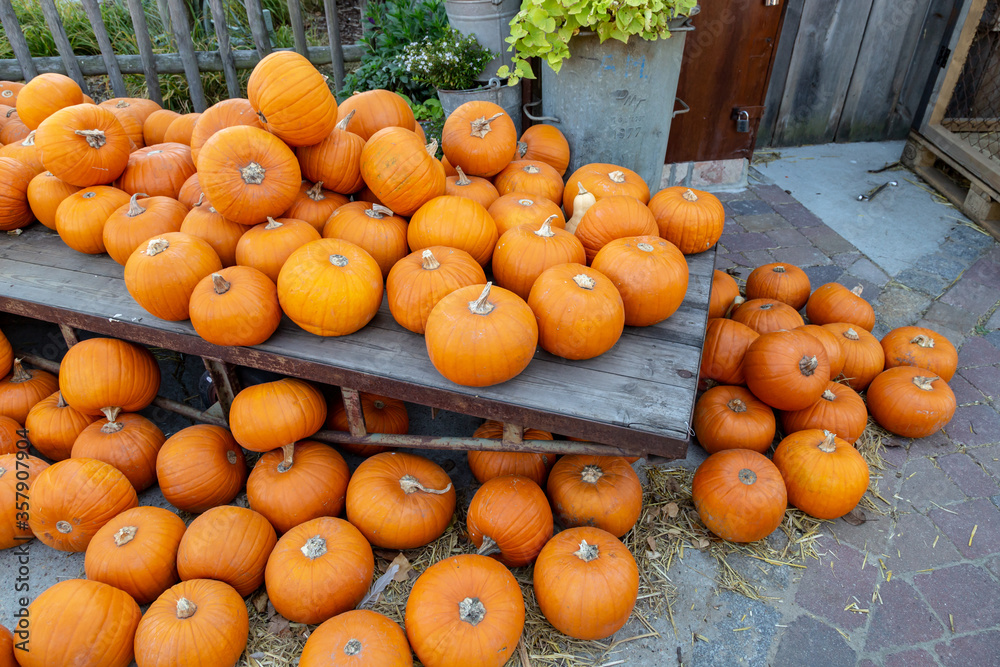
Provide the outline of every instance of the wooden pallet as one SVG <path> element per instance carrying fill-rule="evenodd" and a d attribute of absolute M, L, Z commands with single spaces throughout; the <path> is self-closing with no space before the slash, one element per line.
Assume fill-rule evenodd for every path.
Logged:
<path fill-rule="evenodd" d="M 967 216 L 981 226 L 995 238 L 1000 240 L 1000 192 L 985 183 L 959 162 L 937 147 L 929 140 L 912 130 L 902 155 L 901 162 L 912 170 Z M 958 173 L 968 181 L 968 185 L 958 183 L 943 171 L 944 166 Z"/>
<path fill-rule="evenodd" d="M 344 402 L 358 410 L 353 390 L 377 393 L 410 402 L 496 420 L 521 428 L 530 427 L 593 441 L 588 443 L 530 441 L 521 448 L 530 451 L 653 454 L 668 458 L 682 458 L 686 453 L 705 329 L 715 250 L 688 257 L 690 276 L 688 295 L 679 310 L 668 320 L 652 327 L 627 328 L 616 347 L 596 359 L 572 362 L 539 351 L 525 372 L 512 380 L 493 387 L 471 388 L 455 385 L 438 374 L 428 360 L 423 337 L 404 330 L 393 319 L 385 303 L 371 323 L 353 335 L 328 339 L 309 334 L 285 319 L 271 340 L 253 348 L 215 346 L 198 337 L 189 322 L 165 322 L 154 317 L 133 302 L 124 285 L 122 268 L 108 257 L 83 255 L 66 247 L 55 233 L 36 224 L 19 236 L 0 235 L 0 310 L 231 364 L 245 366 L 347 388 Z M 368 434 L 359 439 L 346 434 L 331 434 L 331 440 L 349 438 L 363 444 L 459 449 L 500 448 L 497 441 L 477 443 L 465 438 Z"/>

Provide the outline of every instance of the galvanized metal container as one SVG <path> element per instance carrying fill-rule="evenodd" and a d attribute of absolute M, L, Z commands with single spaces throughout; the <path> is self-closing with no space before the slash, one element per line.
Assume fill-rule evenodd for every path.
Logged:
<path fill-rule="evenodd" d="M 513 86 L 508 86 L 494 76 L 488 85 L 475 89 L 456 91 L 437 90 L 437 95 L 442 105 L 445 116 L 449 116 L 462 104 L 469 101 L 488 101 L 500 105 L 514 122 L 519 138 L 522 132 L 521 111 L 522 92 L 520 82 Z"/>
<path fill-rule="evenodd" d="M 507 51 L 509 45 L 504 41 L 510 34 L 510 21 L 520 9 L 521 0 L 446 0 L 445 7 L 450 24 L 464 34 L 474 34 L 481 45 L 500 55 L 488 64 L 477 79 L 484 82 L 495 76 L 498 68 L 503 65 L 510 66 L 512 54 Z"/>
<path fill-rule="evenodd" d="M 541 118 L 559 128 L 570 144 L 570 161 L 567 174 L 588 163 L 601 162 L 616 164 L 636 171 L 648 184 L 653 193 L 659 190 L 672 117 L 686 34 L 694 28 L 685 18 L 671 23 L 669 38 L 651 41 L 632 36 L 626 44 L 610 38 L 602 44 L 595 32 L 580 33 L 569 41 L 570 55 L 557 74 L 545 62 L 541 74 Z"/>

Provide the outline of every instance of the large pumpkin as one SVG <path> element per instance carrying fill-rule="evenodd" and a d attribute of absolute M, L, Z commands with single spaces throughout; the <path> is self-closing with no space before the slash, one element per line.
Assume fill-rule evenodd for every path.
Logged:
<path fill-rule="evenodd" d="M 407 240 L 410 248 L 414 251 L 437 245 L 448 246 L 464 250 L 474 257 L 484 267 L 490 262 L 498 237 L 496 225 L 486 209 L 479 203 L 463 197 L 445 195 L 431 200 L 414 213 L 407 231 Z"/>
<path fill-rule="evenodd" d="M 88 579 L 105 583 L 125 591 L 142 606 L 152 602 L 177 581 L 176 554 L 186 527 L 182 519 L 172 512 L 159 507 L 143 506 L 124 511 L 102 527 L 88 545 L 85 558 L 85 571 Z"/>
<path fill-rule="evenodd" d="M 606 639 L 622 628 L 630 616 L 638 597 L 639 573 L 634 557 L 619 539 L 606 531 L 590 526 L 581 526 L 562 531 L 547 543 L 536 560 L 533 575 L 534 592 L 540 609 L 547 620 L 559 631 L 574 638 L 588 640 Z"/>
<path fill-rule="evenodd" d="M 557 216 L 553 215 L 539 225 L 525 224 L 503 233 L 496 245 L 492 260 L 493 273 L 497 284 L 527 300 L 533 284 L 544 271 L 554 266 L 566 263 L 584 264 L 586 260 L 585 250 L 577 237 L 563 229 L 551 226 L 557 221 Z"/>
<path fill-rule="evenodd" d="M 53 667 L 58 666 L 89 667 L 127 667 L 133 660 L 133 641 L 141 616 L 140 608 L 127 593 L 101 582 L 78 579 L 67 579 L 54 584 L 37 596 L 28 608 L 28 614 L 18 629 L 29 640 L 15 644 L 15 656 L 20 667 Z"/>
<path fill-rule="evenodd" d="M 11 373 L 0 381 L 0 415 L 7 416 L 19 424 L 24 424 L 31 409 L 38 403 L 55 392 L 58 387 L 58 380 L 54 375 L 46 371 L 34 369 L 26 369 L 19 359 L 14 359 Z"/>
<path fill-rule="evenodd" d="M 291 529 L 278 541 L 269 557 L 265 571 L 265 581 L 269 599 L 277 612 L 292 622 L 311 624 L 321 623 L 332 617 L 355 608 L 369 590 L 374 570 L 374 557 L 371 547 L 358 529 L 345 520 L 330 516 L 326 516 L 307 521 Z"/>
<path fill-rule="evenodd" d="M 128 204 L 130 197 L 128 193 L 115 187 L 100 185 L 81 190 L 65 198 L 58 206 L 55 216 L 56 230 L 66 245 L 79 252 L 87 254 L 100 254 L 106 251 L 103 239 L 103 230 L 105 222 L 112 213 L 121 206 Z"/>
<path fill-rule="evenodd" d="M 597 200 L 612 196 L 632 196 L 644 204 L 650 202 L 650 191 L 648 185 L 636 172 L 620 166 L 606 163 L 590 163 L 580 167 L 567 179 L 563 194 L 563 207 L 567 216 L 574 216 L 575 199 L 580 191 L 579 186 L 583 185 L 586 192 Z"/>
<path fill-rule="evenodd" d="M 868 487 L 869 481 L 868 465 L 856 449 L 830 432 L 817 429 L 811 429 L 790 434 L 781 441 L 774 452 L 773 461 L 784 479 L 788 497 L 788 502 L 813 517 L 823 519 L 836 519 L 850 512 L 861 499 Z"/>
<path fill-rule="evenodd" d="M 233 436 L 246 449 L 257 452 L 265 452 L 285 446 L 289 446 L 312 435 L 322 427 L 326 417 L 327 407 L 321 393 L 307 382 L 292 378 L 252 385 L 243 389 L 232 402 L 229 418 Z"/>
<path fill-rule="evenodd" d="M 482 667 L 501 667 L 514 655 L 525 621 L 524 601 L 517 581 L 505 566 L 492 559 L 477 555 L 457 555 L 445 559 L 427 568 L 415 582 L 406 603 L 405 622 L 407 636 L 418 658 L 428 667 L 441 667 L 463 665 Z"/>
<path fill-rule="evenodd" d="M 321 239 L 320 232 L 305 220 L 289 218 L 269 218 L 267 222 L 256 225 L 245 232 L 236 245 L 235 258 L 238 265 L 256 268 L 276 283 L 281 270 L 290 255 L 305 244 Z"/>
<path fill-rule="evenodd" d="M 723 271 L 715 270 L 713 274 L 708 315 L 709 319 L 726 317 L 735 300 L 740 296 L 740 289 L 734 278 Z"/>
<path fill-rule="evenodd" d="M 659 235 L 676 245 L 685 254 L 695 254 L 707 250 L 717 242 L 722 235 L 725 219 L 725 214 L 722 204 L 714 195 L 682 186 L 674 186 L 661 190 L 649 200 L 649 207 L 655 217 L 658 225 Z"/>
<path fill-rule="evenodd" d="M 367 202 L 352 202 L 338 208 L 328 218 L 322 228 L 323 238 L 335 238 L 351 242 L 368 252 L 377 263 L 384 279 L 395 264 L 409 253 L 407 242 L 407 222 L 384 206 Z"/>
<path fill-rule="evenodd" d="M 415 118 L 405 98 L 395 92 L 379 89 L 355 92 L 338 106 L 338 122 L 343 122 L 346 118 L 345 130 L 359 136 L 365 141 L 381 129 L 388 127 L 400 127 L 411 131 L 415 131 L 416 123 Z"/>
<path fill-rule="evenodd" d="M 648 207 L 635 197 L 614 195 L 602 198 L 589 208 L 580 221 L 574 232 L 585 248 L 588 263 L 592 262 L 598 251 L 613 240 L 625 237 L 646 236 L 657 236 L 656 222 Z"/>
<path fill-rule="evenodd" d="M 30 207 L 27 193 L 29 185 L 36 175 L 30 167 L 12 158 L 0 157 L 0 231 L 8 231 L 21 228 L 29 224 L 34 218 Z"/>
<path fill-rule="evenodd" d="M 165 441 L 157 455 L 156 470 L 161 492 L 166 500 L 179 509 L 194 513 L 199 513 L 234 500 L 247 477 L 246 465 L 243 451 L 227 429 L 215 425 L 197 424 L 180 430 Z"/>
<path fill-rule="evenodd" d="M 744 448 L 764 454 L 769 450 L 775 435 L 776 423 L 773 411 L 768 405 L 758 399 L 748 390 L 742 387 L 720 385 L 707 390 L 698 400 L 694 410 L 692 426 L 699 444 L 710 454 L 727 449 Z"/>
<path fill-rule="evenodd" d="M 777 300 L 787 304 L 797 311 L 801 309 L 808 301 L 811 290 L 811 284 L 807 275 L 801 268 L 787 263 L 773 263 L 759 266 L 747 277 L 746 286 L 746 295 L 748 299 L 764 298 Z"/>
<path fill-rule="evenodd" d="M 54 464 L 40 474 L 31 488 L 31 510 L 28 521 L 35 536 L 49 546 L 61 551 L 85 551 L 92 538 L 103 525 L 122 512 L 138 505 L 136 492 L 126 476 L 111 465 L 94 459 L 72 458 Z"/>
<path fill-rule="evenodd" d="M 519 140 L 517 158 L 525 160 L 539 160 L 546 163 L 554 168 L 560 176 L 564 176 L 568 167 L 570 156 L 570 147 L 568 141 L 560 130 L 554 126 L 543 124 L 535 124 L 525 130 Z"/>
<path fill-rule="evenodd" d="M 361 414 L 366 432 L 373 433 L 405 434 L 409 432 L 409 417 L 405 403 L 400 400 L 359 391 L 359 398 L 361 405 Z M 326 427 L 343 432 L 351 431 L 346 408 L 343 400 L 339 400 L 329 407 Z M 359 456 L 370 456 L 391 449 L 386 446 L 343 442 L 338 444 L 344 450 Z"/>
<path fill-rule="evenodd" d="M 875 315 L 873 307 L 861 297 L 862 289 L 860 285 L 851 290 L 837 283 L 827 283 L 816 289 L 810 297 L 806 305 L 806 313 L 811 323 L 821 325 L 844 322 L 853 324 L 868 331 L 872 329 L 875 323 Z"/>
<path fill-rule="evenodd" d="M 467 251 L 443 246 L 431 246 L 412 253 L 398 261 L 389 272 L 386 282 L 386 293 L 390 311 L 397 323 L 415 333 L 423 334 L 430 313 L 440 300 L 458 288 L 486 283 L 486 277 L 482 267 Z"/>
<path fill-rule="evenodd" d="M 711 455 L 699 465 L 692 482 L 692 500 L 701 520 L 710 531 L 728 541 L 744 543 L 757 541 L 766 537 L 776 530 L 784 518 L 788 500 L 784 481 L 778 468 L 764 455 L 748 449 L 727 449 Z"/>
<path fill-rule="evenodd" d="M 323 182 L 328 189 L 338 193 L 348 195 L 358 191 L 364 186 L 361 169 L 361 156 L 367 139 L 345 129 L 349 120 L 345 118 L 321 141 L 314 145 L 299 147 L 296 151 L 304 179 L 315 182 Z"/>
<path fill-rule="evenodd" d="M 671 243 L 655 236 L 638 236 L 617 239 L 606 244 L 592 260 L 592 268 L 608 277 L 615 285 L 621 295 L 625 311 L 625 324 L 629 326 L 649 326 L 667 319 L 677 311 L 686 296 L 689 278 L 688 266 L 683 254 Z"/>
<path fill-rule="evenodd" d="M 136 412 L 148 406 L 156 396 L 160 382 L 160 372 L 156 360 L 146 348 L 129 342 L 110 338 L 93 338 L 78 342 L 68 350 L 61 363 L 59 381 L 59 386 L 65 400 L 78 411 L 88 415 L 99 415 L 113 408 L 128 412 Z"/>
<path fill-rule="evenodd" d="M 442 151 L 452 165 L 461 166 L 466 173 L 474 176 L 491 177 L 499 173 L 515 158 L 517 137 L 515 125 L 503 108 L 494 103 L 486 101 L 470 101 L 461 105 L 446 118 L 442 136 Z"/>
<path fill-rule="evenodd" d="M 247 481 L 247 496 L 250 507 L 267 518 L 279 534 L 286 533 L 299 524 L 321 517 L 339 516 L 343 508 L 350 473 L 342 456 L 332 447 L 318 442 L 303 440 L 291 446 L 266 452 L 257 462 Z"/>
<path fill-rule="evenodd" d="M 120 188 L 130 194 L 143 193 L 149 196 L 164 196 L 176 199 L 185 181 L 196 171 L 189 146 L 178 143 L 163 143 L 139 149 L 129 155 L 127 166 L 121 176 L 116 182 Z"/>
<path fill-rule="evenodd" d="M 94 105 L 79 105 L 59 110 L 43 121 L 36 132 L 35 139 L 45 169 L 69 184 L 81 187 L 110 183 L 121 175 L 129 160 L 129 138 L 121 124 L 112 112 Z"/>
<path fill-rule="evenodd" d="M 845 377 L 844 382 L 856 391 L 864 391 L 871 382 L 885 368 L 885 355 L 879 340 L 866 330 L 846 322 L 838 322 L 821 325 L 835 335 L 844 352 L 844 364 L 842 372 Z"/>
<path fill-rule="evenodd" d="M 782 412 L 781 419 L 784 431 L 787 435 L 801 430 L 817 429 L 830 431 L 849 444 L 854 444 L 866 428 L 868 420 L 868 411 L 862 398 L 847 384 L 830 382 L 818 401 L 802 410 Z"/>
<path fill-rule="evenodd" d="M 124 276 L 126 288 L 135 301 L 153 315 L 163 320 L 176 321 L 188 319 L 191 296 L 199 282 L 205 277 L 223 268 L 219 256 L 207 242 L 197 237 L 180 232 L 171 232 L 153 237 L 134 251 L 125 264 Z"/>
<path fill-rule="evenodd" d="M 264 128 L 291 146 L 308 146 L 318 143 L 332 131 L 337 121 L 337 103 L 324 77 L 308 59 L 293 51 L 276 51 L 265 57 L 254 67 L 247 85 L 248 98 Z"/>
<path fill-rule="evenodd" d="M 19 492 L 22 496 L 30 492 L 31 488 L 41 472 L 50 465 L 41 459 L 25 453 L 0 453 L 0 550 L 8 549 L 25 543 L 33 537 L 30 527 L 25 525 L 23 513 L 17 506 Z"/>
<path fill-rule="evenodd" d="M 418 455 L 398 452 L 386 452 L 372 456 L 361 463 L 352 476 L 348 486 L 346 498 L 346 514 L 349 521 L 357 527 L 372 545 L 389 549 L 410 549 L 424 546 L 442 535 L 447 527 L 455 510 L 456 500 L 455 490 L 447 473 L 435 463 Z"/>
<path fill-rule="evenodd" d="M 16 108 L 21 121 L 31 129 L 37 129 L 42 121 L 60 109 L 80 104 L 84 101 L 82 89 L 74 80 L 65 75 L 57 73 L 45 73 L 34 77 L 18 92 L 16 99 Z"/>
<path fill-rule="evenodd" d="M 565 527 L 596 526 L 620 538 L 634 526 L 641 512 L 642 502 L 642 488 L 636 473 L 623 457 L 584 455 L 568 455 L 560 458 L 553 467 L 547 480 L 547 492 L 556 519 Z"/>
<path fill-rule="evenodd" d="M 61 392 L 58 391 L 39 402 L 29 411 L 24 426 L 30 432 L 31 443 L 38 451 L 51 460 L 58 461 L 69 458 L 76 438 L 88 425 L 97 420 L 97 416 L 84 414 L 71 407 L 63 398 Z"/>
<path fill-rule="evenodd" d="M 480 555 L 498 555 L 498 559 L 509 567 L 518 567 L 530 564 L 553 534 L 553 521 L 552 512 L 545 494 L 538 484 L 527 477 L 512 475 L 496 477 L 483 484 L 474 495 L 467 514 L 467 527 L 470 539 L 477 548 Z"/>
<path fill-rule="evenodd" d="M 196 164 L 201 149 L 209 138 L 219 131 L 228 127 L 243 125 L 263 129 L 258 117 L 248 100 L 243 98 L 234 98 L 220 101 L 209 108 L 199 116 L 193 128 L 190 140 L 191 155 Z"/>
<path fill-rule="evenodd" d="M 759 336 L 748 346 L 744 359 L 744 372 L 748 387 L 756 396 L 769 405 L 780 410 L 798 410 L 808 407 L 818 400 L 829 382 L 829 363 L 822 342 L 804 332 L 798 331 L 777 331 Z"/>
<path fill-rule="evenodd" d="M 759 336 L 757 332 L 742 324 L 733 320 L 721 318 L 713 318 L 708 321 L 701 359 L 700 378 L 704 381 L 710 380 L 726 385 L 739 385 L 745 383 L 744 362 L 747 349 Z"/>
<path fill-rule="evenodd" d="M 232 586 L 242 597 L 246 597 L 263 583 L 267 560 L 277 541 L 274 529 L 262 515 L 249 509 L 233 506 L 223 506 L 209 509 L 192 521 L 180 542 L 177 555 L 178 573 L 182 581 L 205 578 L 222 581 Z"/>
<path fill-rule="evenodd" d="M 163 433 L 153 422 L 138 414 L 118 414 L 116 407 L 107 412 L 108 420 L 91 424 L 80 433 L 70 453 L 73 458 L 91 458 L 109 463 L 125 475 L 138 493 L 152 485 L 156 480 L 156 461 L 158 452 L 165 440 Z"/>
<path fill-rule="evenodd" d="M 885 355 L 885 369 L 901 366 L 912 366 L 930 370 L 946 382 L 951 380 L 957 367 L 958 357 L 955 347 L 946 337 L 932 330 L 921 327 L 910 326 L 896 328 L 887 333 L 880 341 Z"/>
<path fill-rule="evenodd" d="M 440 374 L 457 384 L 468 386 L 489 386 L 511 379 L 523 371 L 533 358 L 538 341 L 538 328 L 533 311 L 522 299 L 512 292 L 486 283 L 485 287 L 476 285 L 460 288 L 440 300 L 429 315 L 425 331 L 425 339 L 430 360 Z"/>
<path fill-rule="evenodd" d="M 189 308 L 189 315 L 196 332 L 204 339 L 217 345 L 234 346 L 250 346 L 259 344 L 267 340 L 279 326 L 282 316 L 275 284 L 263 273 L 251 267 L 231 266 L 203 278 L 196 286 L 192 293 Z"/>
<path fill-rule="evenodd" d="M 165 233 L 182 231 L 182 223 L 188 213 L 187 207 L 175 199 L 163 196 L 139 198 L 143 193 L 133 194 L 128 204 L 123 205 L 112 212 L 105 222 L 101 236 L 107 252 L 118 264 L 124 266 L 131 254 L 150 238 Z"/>
<path fill-rule="evenodd" d="M 945 381 L 928 370 L 910 366 L 899 366 L 887 370 L 876 376 L 868 387 L 867 396 L 868 408 L 873 418 L 889 432 L 905 437 L 920 438 L 933 434 L 949 423 L 956 410 L 956 399 L 954 393 Z"/>
<path fill-rule="evenodd" d="M 732 319 L 749 327 L 760 334 L 764 334 L 782 330 L 789 330 L 798 328 L 805 324 L 800 314 L 788 304 L 769 298 L 756 298 L 747 301 L 738 307 L 732 315 Z"/>
<path fill-rule="evenodd" d="M 419 138 L 411 131 L 396 127 L 386 127 L 372 135 L 362 150 L 360 167 L 362 178 L 378 201 L 401 216 L 412 216 L 424 203 L 444 194 L 446 177 L 440 164 L 427 150 Z"/>
<path fill-rule="evenodd" d="M 376 314 L 381 304 L 383 293 L 383 280 L 379 265 L 366 250 L 350 242 L 339 239 L 327 238 L 305 244 L 290 255 L 280 271 L 277 282 L 279 303 L 287 316 L 306 331 L 321 336 L 339 336 L 351 334 L 365 326 Z"/>
<path fill-rule="evenodd" d="M 40 223 L 52 230 L 56 229 L 55 215 L 59 205 L 63 200 L 82 188 L 68 184 L 46 171 L 37 175 L 30 181 L 26 191 L 27 199 L 31 212 Z"/>
<path fill-rule="evenodd" d="M 413 667 L 412 653 L 405 633 L 399 625 L 384 615 L 367 609 L 360 609 L 342 613 L 328 620 L 311 632 L 300 657 L 299 667 L 329 667 L 333 665 L 347 667 L 371 665 L 382 667 Z"/>

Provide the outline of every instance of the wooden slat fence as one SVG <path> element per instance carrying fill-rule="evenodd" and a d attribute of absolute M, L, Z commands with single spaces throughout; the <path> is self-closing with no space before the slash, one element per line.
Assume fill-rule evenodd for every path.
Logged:
<path fill-rule="evenodd" d="M 195 111 L 204 111 L 207 105 L 199 74 L 206 72 L 223 72 L 230 98 L 242 95 L 237 71 L 253 68 L 263 57 L 278 49 L 273 48 L 261 0 L 241 0 L 247 16 L 254 45 L 254 50 L 233 50 L 231 42 L 224 0 L 207 0 L 219 48 L 214 51 L 197 51 L 193 42 L 189 15 L 184 0 L 156 0 L 155 7 L 167 41 L 176 52 L 155 54 L 142 0 L 126 0 L 139 50 L 139 55 L 116 53 L 101 15 L 99 0 L 81 0 L 100 49 L 100 56 L 83 56 L 74 54 L 54 0 L 39 0 L 46 24 L 52 34 L 59 57 L 39 57 L 31 54 L 10 0 L 0 0 L 0 22 L 14 52 L 15 59 L 0 59 L 0 80 L 29 80 L 42 73 L 57 72 L 70 76 L 89 94 L 85 76 L 107 75 L 115 96 L 127 96 L 124 74 L 141 74 L 145 76 L 150 99 L 162 104 L 159 74 L 184 74 L 187 78 L 191 102 Z M 329 44 L 325 46 L 308 46 L 300 0 L 286 0 L 294 41 L 294 50 L 305 56 L 315 65 L 332 65 L 335 91 L 343 87 L 344 63 L 360 61 L 363 49 L 361 45 L 341 45 L 335 0 L 323 0 Z"/>

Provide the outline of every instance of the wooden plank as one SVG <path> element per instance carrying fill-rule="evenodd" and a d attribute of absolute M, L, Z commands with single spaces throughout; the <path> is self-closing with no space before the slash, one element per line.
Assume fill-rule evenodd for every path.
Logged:
<path fill-rule="evenodd" d="M 170 11 L 167 0 L 156 0 L 157 12 L 159 16 L 162 29 L 162 34 L 167 37 L 168 43 L 172 48 L 175 48 L 175 41 L 173 37 L 173 29 L 170 15 Z"/>
<path fill-rule="evenodd" d="M 186 7 L 183 0 L 167 0 L 170 13 L 173 30 L 184 71 L 188 82 L 189 94 L 195 112 L 204 112 L 207 107 L 207 103 L 204 94 L 197 60 L 192 39 L 190 33 L 190 27 Z"/>
<path fill-rule="evenodd" d="M 925 138 L 945 155 L 964 167 L 976 178 L 988 187 L 996 191 L 1000 191 L 1000 172 L 996 161 L 992 160 L 985 154 L 971 146 L 967 141 L 938 125 L 933 125 L 923 129 L 921 133 Z"/>
<path fill-rule="evenodd" d="M 289 12 L 289 18 L 292 28 L 295 51 L 304 56 L 308 56 L 308 43 L 306 37 L 301 5 L 299 0 L 286 0 L 287 5 Z"/>
<path fill-rule="evenodd" d="M 833 141 L 839 121 L 843 102 L 849 86 L 873 0 L 855 0 L 849 3 L 808 2 L 804 5 L 780 107 L 773 144 L 779 146 L 824 143 Z"/>
<path fill-rule="evenodd" d="M 836 141 L 841 142 L 885 140 L 900 95 L 918 36 L 931 0 L 911 0 L 906 12 L 900 11 L 899 0 L 874 0 L 836 133 Z"/>
<path fill-rule="evenodd" d="M 986 0 L 968 0 L 968 11 L 964 18 L 961 29 L 957 32 L 957 39 L 953 42 L 950 62 L 943 76 L 939 78 L 930 102 L 931 110 L 929 114 L 925 114 L 924 121 L 920 129 L 921 134 L 928 138 L 927 125 L 939 125 L 943 119 L 955 88 L 958 83 L 986 5 Z"/>
<path fill-rule="evenodd" d="M 263 9 L 260 0 L 244 0 L 244 4 L 248 15 L 248 20 L 255 45 L 260 59 L 262 59 L 271 53 L 272 49 L 263 14 Z"/>
<path fill-rule="evenodd" d="M 781 32 L 775 51 L 770 80 L 765 100 L 765 111 L 757 129 L 757 147 L 764 147 L 772 145 L 781 103 L 789 72 L 790 63 L 800 25 L 805 0 L 786 0 L 785 14 Z"/>
<path fill-rule="evenodd" d="M 97 40 L 113 92 L 116 97 L 125 97 L 129 95 L 116 59 L 113 46 L 109 37 L 102 17 L 98 0 L 81 0 L 81 1 Z"/>
<path fill-rule="evenodd" d="M 147 96 L 153 101 L 162 106 L 163 102 L 155 56 L 153 52 L 147 24 L 145 10 L 142 0 L 127 0 L 132 23 L 135 33 L 147 86 Z"/>
<path fill-rule="evenodd" d="M 208 0 L 213 18 L 214 27 L 219 46 L 219 51 L 222 62 L 224 74 L 227 86 L 227 91 L 231 99 L 241 97 L 241 91 L 237 73 L 237 69 L 230 42 L 226 13 L 221 0 Z"/>
<path fill-rule="evenodd" d="M 38 75 L 19 22 L 17 18 L 10 0 L 0 0 L 0 22 L 9 40 L 22 74 L 13 80 L 23 79 L 29 81 Z M 5 81 L 11 77 L 4 77 Z"/>
<path fill-rule="evenodd" d="M 84 93 L 89 95 L 90 92 L 65 31 L 62 20 L 55 5 L 54 0 L 40 0 L 40 5 L 47 25 L 55 43 L 57 49 L 69 75 L 80 86 Z"/>
<path fill-rule="evenodd" d="M 326 18 L 329 47 L 334 77 L 334 90 L 338 91 L 343 87 L 345 74 L 344 65 L 345 55 L 341 43 L 340 37 L 339 20 L 335 0 L 323 0 L 325 17 Z"/>

